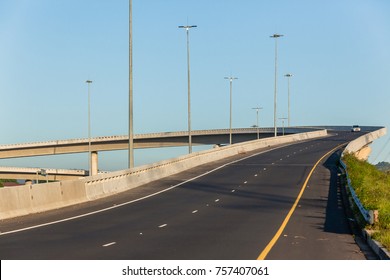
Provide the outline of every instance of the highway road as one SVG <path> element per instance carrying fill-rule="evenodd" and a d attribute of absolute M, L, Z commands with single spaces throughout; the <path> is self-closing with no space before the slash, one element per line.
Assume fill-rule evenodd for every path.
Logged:
<path fill-rule="evenodd" d="M 340 196 L 336 164 L 340 147 L 362 133 L 338 132 L 328 137 L 240 155 L 184 172 L 110 198 L 60 210 L 0 222 L 0 259 L 7 259 L 146 259 L 191 259 L 201 260 L 224 259 L 365 259 L 371 256 L 356 244 L 350 229 Z"/>

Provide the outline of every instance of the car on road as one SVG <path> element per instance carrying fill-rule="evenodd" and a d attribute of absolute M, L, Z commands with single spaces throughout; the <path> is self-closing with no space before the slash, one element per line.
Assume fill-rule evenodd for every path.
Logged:
<path fill-rule="evenodd" d="M 362 129 L 358 126 L 360 125 L 353 125 L 351 131 L 354 132 L 360 132 L 361 130 Z"/>

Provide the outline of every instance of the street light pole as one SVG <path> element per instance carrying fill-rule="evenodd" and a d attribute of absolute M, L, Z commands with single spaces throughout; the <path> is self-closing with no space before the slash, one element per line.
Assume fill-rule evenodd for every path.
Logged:
<path fill-rule="evenodd" d="M 257 118 L 257 139 L 259 139 L 259 110 L 264 108 L 260 107 L 254 107 L 256 108 L 251 108 L 255 110 L 256 110 Z"/>
<path fill-rule="evenodd" d="M 278 34 L 274 34 L 271 36 L 270 37 L 275 39 L 275 72 L 274 91 L 274 135 L 276 138 L 277 134 L 277 38 L 284 36 L 285 35 Z"/>
<path fill-rule="evenodd" d="M 129 169 L 134 167 L 134 148 L 133 137 L 134 139 L 133 132 L 133 64 L 132 55 L 133 57 L 132 51 L 133 47 L 132 46 L 132 0 L 129 0 L 129 137 L 128 160 L 128 167 Z"/>
<path fill-rule="evenodd" d="M 284 120 L 288 119 L 286 118 L 280 118 L 278 119 L 282 120 L 282 134 L 284 137 L 285 133 L 285 129 Z"/>
<path fill-rule="evenodd" d="M 92 175 L 91 170 L 91 126 L 90 109 L 90 85 L 92 82 L 91 80 L 87 80 L 86 82 L 88 85 L 88 160 L 89 172 L 89 176 L 91 176 Z"/>
<path fill-rule="evenodd" d="M 290 119 L 291 121 L 290 114 L 290 79 L 293 75 L 289 73 L 284 76 L 287 77 L 288 81 L 288 126 L 289 128 L 291 124 Z"/>
<path fill-rule="evenodd" d="M 230 135 L 229 138 L 229 142 L 231 146 L 232 144 L 232 84 L 233 80 L 238 79 L 237 77 L 232 77 L 232 76 L 230 77 L 224 77 L 224 79 L 228 79 L 230 82 L 230 127 L 229 132 L 230 130 L 229 135 Z"/>
<path fill-rule="evenodd" d="M 191 105 L 190 86 L 190 55 L 189 36 L 189 29 L 197 27 L 196 25 L 190 25 L 192 26 L 186 25 L 188 26 L 178 26 L 178 28 L 182 28 L 186 29 L 187 41 L 187 69 L 188 89 L 188 125 L 189 145 L 189 153 L 192 153 L 192 140 L 191 121 Z"/>

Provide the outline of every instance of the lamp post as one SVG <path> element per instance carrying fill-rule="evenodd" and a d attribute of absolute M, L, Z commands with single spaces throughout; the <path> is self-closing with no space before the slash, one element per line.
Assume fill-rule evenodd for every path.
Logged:
<path fill-rule="evenodd" d="M 197 27 L 196 25 L 187 25 L 185 26 L 178 26 L 178 28 L 182 28 L 186 29 L 187 41 L 187 69 L 188 89 L 188 125 L 189 145 L 189 153 L 192 153 L 192 149 L 191 120 L 191 105 L 190 86 L 190 55 L 189 36 L 189 29 Z"/>
<path fill-rule="evenodd" d="M 288 126 L 289 128 L 291 124 L 290 111 L 290 79 L 293 75 L 289 73 L 283 76 L 287 77 L 288 83 Z"/>
<path fill-rule="evenodd" d="M 282 133 L 283 137 L 285 134 L 284 127 L 285 129 L 284 120 L 288 119 L 286 118 L 280 118 L 278 119 L 282 120 Z"/>
<path fill-rule="evenodd" d="M 252 108 L 252 109 L 256 110 L 257 118 L 257 126 L 256 124 L 257 128 L 257 139 L 259 139 L 259 110 L 264 108 L 260 107 L 254 107 L 256 108 Z"/>
<path fill-rule="evenodd" d="M 134 167 L 134 148 L 133 137 L 134 139 L 133 132 L 133 72 L 132 49 L 132 0 L 129 0 L 129 137 L 128 160 L 128 167 L 129 169 Z"/>
<path fill-rule="evenodd" d="M 91 176 L 91 126 L 90 109 L 90 85 L 92 82 L 91 80 L 87 80 L 86 82 L 88 85 L 88 160 L 89 172 L 89 176 Z"/>
<path fill-rule="evenodd" d="M 231 77 L 224 77 L 224 79 L 228 79 L 230 82 L 230 123 L 229 135 L 229 140 L 230 146 L 232 143 L 232 84 L 233 80 L 237 79 L 239 78 L 235 77 L 229 76 Z"/>
<path fill-rule="evenodd" d="M 277 40 L 280 36 L 281 37 L 285 35 L 278 34 L 274 34 L 271 36 L 270 37 L 275 39 L 275 71 L 274 90 L 274 135 L 276 138 L 277 134 Z"/>

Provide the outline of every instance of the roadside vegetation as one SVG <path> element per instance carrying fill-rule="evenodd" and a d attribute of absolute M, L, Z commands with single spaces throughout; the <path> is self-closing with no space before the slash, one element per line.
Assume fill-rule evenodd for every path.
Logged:
<path fill-rule="evenodd" d="M 366 161 L 359 160 L 355 156 L 348 154 L 343 157 L 343 160 L 347 166 L 347 170 L 353 187 L 356 193 L 364 207 L 369 210 L 378 210 L 378 222 L 371 226 L 366 226 L 368 229 L 373 231 L 372 237 L 388 249 L 390 249 L 390 172 L 386 170 L 386 172 L 378 170 L 377 168 Z"/>
<path fill-rule="evenodd" d="M 0 188 L 4 187 L 3 183 L 6 182 L 16 182 L 14 183 L 18 182 L 16 180 L 6 179 L 0 179 Z"/>

